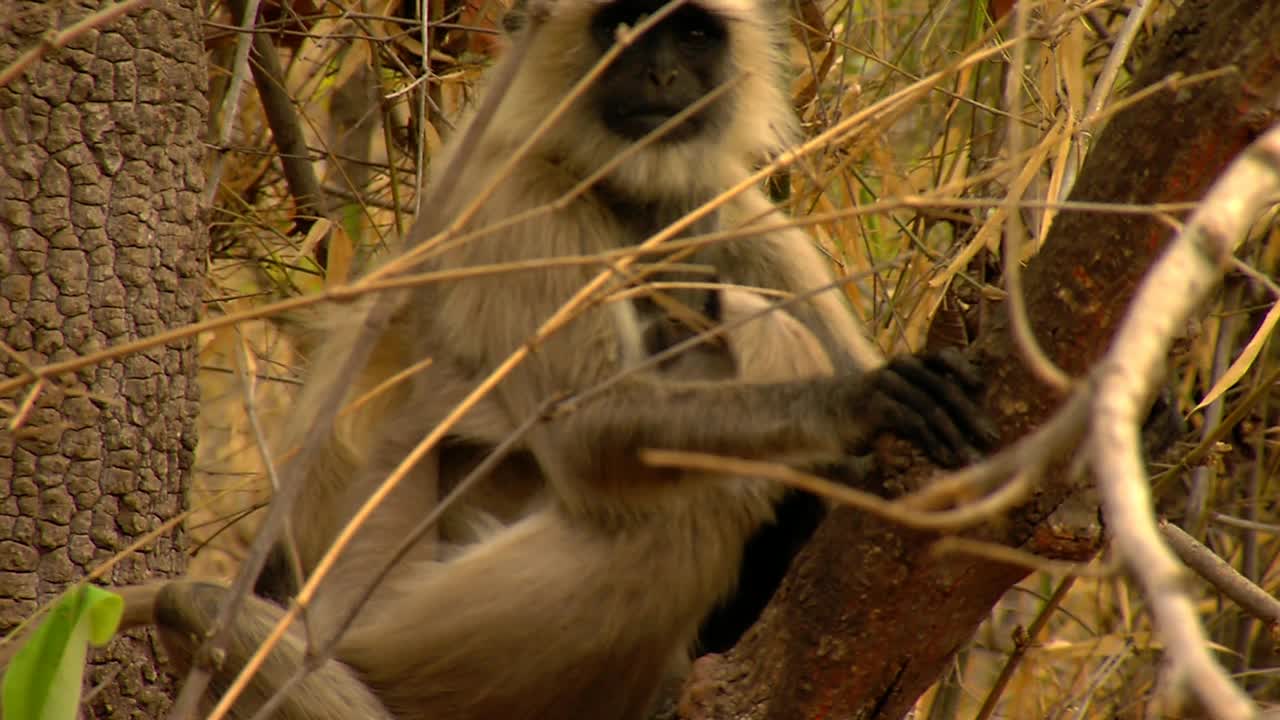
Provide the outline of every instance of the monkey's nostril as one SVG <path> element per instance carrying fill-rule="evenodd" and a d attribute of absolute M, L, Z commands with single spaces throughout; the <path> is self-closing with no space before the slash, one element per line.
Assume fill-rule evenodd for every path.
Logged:
<path fill-rule="evenodd" d="M 650 69 L 649 74 L 650 79 L 658 88 L 666 88 L 671 86 L 676 79 L 678 74 L 675 69 L 658 69 Z"/>

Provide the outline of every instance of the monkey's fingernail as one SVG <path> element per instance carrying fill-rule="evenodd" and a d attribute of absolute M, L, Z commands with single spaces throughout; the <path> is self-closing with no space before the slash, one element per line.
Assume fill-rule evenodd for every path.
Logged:
<path fill-rule="evenodd" d="M 982 443 L 981 449 L 991 450 L 1000 445 L 1001 439 L 1001 434 L 998 428 L 993 422 L 985 418 L 981 418 L 977 429 L 980 435 L 977 439 Z"/>
<path fill-rule="evenodd" d="M 953 468 L 957 467 L 961 464 L 956 453 L 948 448 L 937 447 L 929 454 L 934 463 L 943 468 Z"/>

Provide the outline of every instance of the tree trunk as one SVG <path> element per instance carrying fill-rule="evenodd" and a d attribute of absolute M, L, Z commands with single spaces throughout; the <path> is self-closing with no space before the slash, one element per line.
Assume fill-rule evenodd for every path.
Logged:
<path fill-rule="evenodd" d="M 207 235 L 201 211 L 207 78 L 197 2 L 160 2 L 83 32 L 61 49 L 51 49 L 0 91 L 0 341 L 0 377 L 17 378 L 47 363 L 81 355 L 192 322 L 199 309 Z M 0 426 L 0 632 L 11 629 L 64 589 L 181 511 L 192 468 L 198 395 L 193 339 L 110 360 L 38 385 L 28 413 L 24 396 L 0 398 L 0 420 L 23 419 L 16 432 Z M 87 716 L 157 718 L 167 698 L 148 637 L 137 634 L 116 641 L 98 655 L 86 685 L 103 686 L 86 707 Z M 0 0 L 0 72 L 57 32 L 114 3 L 52 3 Z M 181 533 L 165 532 L 122 560 L 102 579 L 114 585 L 180 574 L 186 566 Z"/>
<path fill-rule="evenodd" d="M 970 556 L 935 557 L 929 550 L 937 535 L 910 531 L 859 512 L 841 508 L 830 517 L 802 555 L 760 622 L 728 656 L 702 664 L 699 685 L 687 691 L 686 718 L 901 718 L 948 667 L 953 654 L 967 642 L 1002 594 L 1026 574 L 1025 570 Z M 1241 71 L 1179 91 L 1163 90 L 1115 116 L 1090 152 L 1070 200 L 1141 204 L 1195 201 L 1241 149 L 1269 124 L 1280 83 L 1275 48 L 1280 46 L 1280 2 L 1187 0 L 1153 43 L 1132 86 L 1137 90 L 1179 72 L 1188 75 L 1235 66 Z M 1080 376 L 1101 355 L 1138 282 L 1173 231 L 1154 215 L 1062 213 L 1024 275 L 1029 311 L 1041 345 L 1067 371 Z M 986 405 L 1000 423 L 1007 443 L 1041 423 L 1056 410 L 1060 400 L 1042 387 L 1021 361 L 1002 317 L 977 342 L 989 380 Z M 1069 496 L 1069 488 L 1049 474 L 1029 503 L 1011 513 L 1006 524 L 984 530 L 983 537 L 1053 555 L 1043 521 Z"/>

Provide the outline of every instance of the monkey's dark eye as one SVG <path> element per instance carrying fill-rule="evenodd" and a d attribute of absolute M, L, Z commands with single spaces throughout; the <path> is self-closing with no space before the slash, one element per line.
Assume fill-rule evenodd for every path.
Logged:
<path fill-rule="evenodd" d="M 720 20 L 696 7 L 686 6 L 672 16 L 669 20 L 674 36 L 684 47 L 695 50 L 702 50 L 715 46 L 725 38 L 725 29 Z"/>
<path fill-rule="evenodd" d="M 702 48 L 706 47 L 710 44 L 711 40 L 710 34 L 705 30 L 700 28 L 687 28 L 683 34 L 682 41 L 685 45 L 694 48 Z"/>

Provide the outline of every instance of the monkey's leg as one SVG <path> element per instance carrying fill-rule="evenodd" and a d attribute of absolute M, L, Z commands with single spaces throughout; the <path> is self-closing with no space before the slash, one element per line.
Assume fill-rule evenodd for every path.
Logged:
<path fill-rule="evenodd" d="M 676 497 L 666 513 L 629 519 L 625 529 L 617 533 L 568 517 L 550 505 L 467 550 L 437 571 L 402 575 L 377 595 L 341 643 L 338 656 L 354 667 L 400 720 L 569 720 L 638 720 L 646 712 L 671 661 L 692 639 L 701 615 L 732 585 L 740 557 L 742 529 L 734 519 L 713 523 Z M 732 505 L 735 495 L 708 484 L 716 498 Z"/>
<path fill-rule="evenodd" d="M 166 648 L 174 658 L 180 677 L 190 669 L 195 654 L 212 629 L 221 604 L 228 599 L 228 589 L 214 584 L 189 581 L 176 581 L 159 587 L 127 588 L 126 600 L 141 600 L 133 610 L 126 609 L 126 617 L 135 618 L 147 612 L 146 602 L 153 603 L 154 619 Z M 350 668 L 336 660 L 329 660 L 293 687 L 272 717 L 284 720 L 392 720 L 390 715 Z M 283 614 L 281 609 L 256 597 L 249 597 L 230 628 L 226 654 L 212 669 L 212 681 L 205 699 L 206 712 L 229 686 Z M 233 718 L 251 718 L 303 664 L 306 656 L 306 644 L 296 626 L 290 629 L 265 661 L 233 708 Z"/>
<path fill-rule="evenodd" d="M 411 419 L 401 418 L 395 433 L 388 432 L 399 444 L 382 441 L 372 451 L 381 459 L 358 465 L 336 462 L 328 456 L 317 461 L 303 483 L 305 488 L 292 511 L 293 539 L 296 543 L 303 577 L 296 577 L 286 538 L 276 543 L 254 584 L 255 595 L 282 605 L 299 590 L 299 584 L 315 567 L 343 526 L 416 444 L 427 430 Z M 380 573 L 389 551 L 400 543 L 438 503 L 439 453 L 435 452 L 420 460 L 405 481 L 362 523 L 309 606 L 308 617 L 312 643 L 323 646 Z M 431 563 L 440 558 L 440 544 L 433 529 L 411 548 L 400 564 Z"/>

